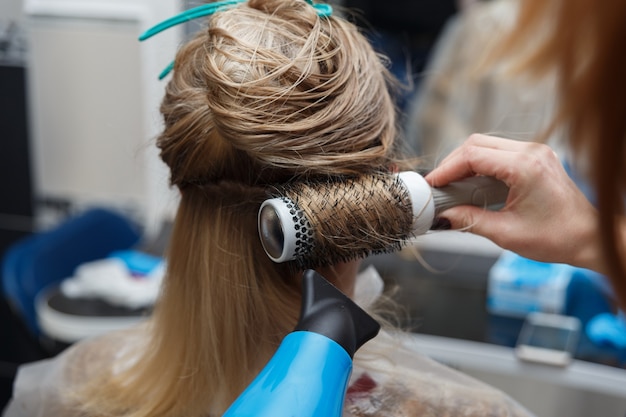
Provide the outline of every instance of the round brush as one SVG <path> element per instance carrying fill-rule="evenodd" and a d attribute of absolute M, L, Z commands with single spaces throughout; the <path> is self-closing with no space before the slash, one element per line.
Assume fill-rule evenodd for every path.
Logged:
<path fill-rule="evenodd" d="M 268 256 L 275 262 L 295 261 L 300 268 L 312 268 L 367 256 L 371 254 L 399 251 L 411 238 L 429 231 L 439 212 L 451 207 L 461 205 L 472 205 L 493 209 L 507 200 L 508 188 L 504 183 L 491 177 L 475 176 L 453 183 L 441 188 L 431 188 L 421 175 L 411 170 L 396 174 L 378 173 L 341 181 L 294 184 L 281 190 L 277 196 L 263 202 L 259 211 L 258 226 L 262 244 Z"/>

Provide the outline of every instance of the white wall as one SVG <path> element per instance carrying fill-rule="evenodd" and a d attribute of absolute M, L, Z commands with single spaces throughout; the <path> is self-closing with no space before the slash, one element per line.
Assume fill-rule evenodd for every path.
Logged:
<path fill-rule="evenodd" d="M 21 18 L 23 4 L 23 0 L 2 0 L 0 3 L 0 21 L 17 20 Z"/>
<path fill-rule="evenodd" d="M 179 12 L 178 0 L 25 0 L 26 31 L 29 37 L 29 94 L 31 110 L 35 188 L 38 196 L 70 200 L 75 206 L 104 205 L 114 206 L 137 214 L 149 233 L 157 230 L 163 217 L 170 217 L 176 204 L 176 196 L 167 186 L 167 171 L 159 159 L 153 140 L 160 129 L 158 106 L 166 83 L 157 79 L 158 74 L 173 58 L 181 36 L 181 30 L 170 30 L 143 43 L 137 41 L 138 35 L 149 27 Z"/>

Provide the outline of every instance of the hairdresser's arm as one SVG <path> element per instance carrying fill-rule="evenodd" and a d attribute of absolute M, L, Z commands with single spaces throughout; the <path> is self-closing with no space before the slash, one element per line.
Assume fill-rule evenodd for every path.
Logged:
<path fill-rule="evenodd" d="M 516 141 L 476 134 L 471 136 L 467 141 L 448 156 L 425 178 L 433 186 L 442 186 L 459 179 L 477 174 L 496 177 L 507 184 L 510 189 L 505 207 L 497 212 L 489 212 L 477 207 L 461 206 L 444 211 L 441 215 L 450 221 L 453 229 L 462 229 L 484 236 L 500 246 L 526 257 L 545 262 L 565 263 L 606 273 L 602 259 L 597 228 L 598 213 L 567 175 L 555 153 L 547 145 Z"/>

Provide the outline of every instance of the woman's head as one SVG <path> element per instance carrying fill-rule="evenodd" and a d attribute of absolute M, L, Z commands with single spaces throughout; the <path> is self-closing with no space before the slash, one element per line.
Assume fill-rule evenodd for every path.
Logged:
<path fill-rule="evenodd" d="M 88 397 L 95 399 L 84 406 L 98 415 L 159 416 L 183 415 L 187 416 L 220 415 L 265 364 L 285 335 L 294 328 L 300 309 L 300 273 L 293 264 L 274 264 L 263 251 L 257 231 L 257 214 L 261 204 L 276 187 L 298 181 L 337 180 L 348 176 L 389 169 L 394 165 L 395 109 L 388 90 L 390 77 L 381 59 L 353 25 L 336 16 L 319 16 L 315 7 L 303 0 L 252 0 L 218 11 L 209 18 L 206 27 L 180 48 L 161 108 L 165 126 L 157 141 L 163 161 L 170 167 L 172 184 L 180 189 L 181 196 L 167 255 L 168 271 L 151 323 L 152 340 L 133 365 L 126 370 L 93 382 Z M 327 270 L 328 274 L 354 273 L 354 263 Z"/>
<path fill-rule="evenodd" d="M 144 370 L 144 375 L 160 379 L 161 391 L 153 390 L 160 399 L 171 398 L 170 405 L 186 415 L 203 414 L 211 404 L 219 412 L 246 386 L 297 320 L 300 301 L 300 272 L 291 265 L 275 265 L 264 253 L 258 237 L 256 218 L 261 203 L 275 187 L 291 182 L 324 180 L 388 169 L 394 163 L 395 109 L 388 88 L 389 76 L 383 62 L 353 25 L 335 16 L 318 16 L 316 9 L 303 0 L 251 0 L 230 9 L 219 11 L 209 18 L 207 27 L 181 48 L 161 108 L 165 126 L 158 140 L 161 156 L 171 170 L 171 182 L 181 190 L 181 199 L 170 244 L 167 278 L 155 317 L 155 349 L 140 368 L 158 370 L 159 377 Z"/>
<path fill-rule="evenodd" d="M 394 108 L 387 89 L 387 72 L 380 59 L 353 25 L 335 17 L 319 17 L 313 7 L 302 0 L 252 0 L 238 7 L 216 14 L 210 18 L 208 28 L 197 35 L 181 49 L 176 58 L 176 65 L 161 108 L 166 126 L 158 141 L 162 157 L 171 169 L 172 183 L 184 189 L 187 185 L 203 185 L 228 180 L 248 185 L 261 186 L 314 177 L 356 174 L 381 169 L 391 162 L 395 131 Z"/>

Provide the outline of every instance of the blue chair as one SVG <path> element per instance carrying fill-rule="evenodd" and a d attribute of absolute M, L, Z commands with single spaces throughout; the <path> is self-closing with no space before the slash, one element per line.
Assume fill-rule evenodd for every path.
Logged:
<path fill-rule="evenodd" d="M 16 315 L 22 319 L 30 332 L 38 338 L 41 334 L 35 311 L 35 297 L 43 289 L 73 275 L 75 268 L 83 263 L 103 258 L 114 251 L 131 248 L 140 240 L 140 232 L 139 227 L 123 216 L 107 209 L 95 208 L 71 218 L 50 230 L 29 236 L 17 242 L 7 249 L 2 261 L 2 282 L 5 297 Z"/>

